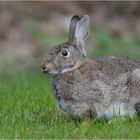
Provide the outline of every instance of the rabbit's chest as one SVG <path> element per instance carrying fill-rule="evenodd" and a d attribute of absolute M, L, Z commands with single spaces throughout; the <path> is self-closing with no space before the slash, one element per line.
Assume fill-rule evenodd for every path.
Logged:
<path fill-rule="evenodd" d="M 109 86 L 104 83 L 103 81 L 106 80 L 98 73 L 94 73 L 96 74 L 91 76 L 83 75 L 70 75 L 63 77 L 58 77 L 54 80 L 53 85 L 53 89 L 55 97 L 58 99 L 61 97 L 64 99 L 69 100 L 75 100 L 79 101 L 84 100 L 84 101 L 91 100 L 96 102 L 100 102 L 103 98 L 103 89 L 105 93 L 109 91 Z"/>

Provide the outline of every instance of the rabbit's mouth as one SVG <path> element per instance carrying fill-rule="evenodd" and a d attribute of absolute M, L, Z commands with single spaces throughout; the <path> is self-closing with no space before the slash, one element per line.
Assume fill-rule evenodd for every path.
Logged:
<path fill-rule="evenodd" d="M 46 74 L 52 75 L 52 76 L 57 74 L 59 73 L 55 70 L 51 70 L 48 68 L 42 68 L 42 72 Z"/>
<path fill-rule="evenodd" d="M 51 63 L 50 63 L 45 60 L 44 60 L 42 64 L 42 71 L 43 73 L 53 75 L 58 74 L 58 69 L 57 71 L 56 66 Z"/>
<path fill-rule="evenodd" d="M 69 72 L 75 69 L 77 69 L 72 65 L 70 66 L 65 68 L 59 67 L 55 69 L 54 68 L 52 69 L 48 67 L 42 67 L 42 72 L 46 74 L 52 75 L 52 76 L 60 74 L 65 74 L 63 73 Z"/>
<path fill-rule="evenodd" d="M 48 69 L 47 68 L 42 66 L 42 72 L 44 73 L 48 73 Z"/>

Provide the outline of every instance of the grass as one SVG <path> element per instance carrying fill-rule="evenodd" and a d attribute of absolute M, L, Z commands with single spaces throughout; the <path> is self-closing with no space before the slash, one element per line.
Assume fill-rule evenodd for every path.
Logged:
<path fill-rule="evenodd" d="M 70 121 L 69 117 L 60 112 L 59 111 L 56 106 L 56 103 L 51 91 L 51 77 L 43 74 L 40 70 L 40 60 L 36 60 L 36 64 L 26 69 L 16 68 L 10 67 L 4 71 L 0 72 L 0 134 L 0 138 L 9 138 L 13 139 L 22 138 L 41 138 L 39 139 L 47 138 L 54 139 L 52 138 L 68 139 L 66 138 L 73 139 L 71 138 L 78 139 L 78 138 L 85 139 L 87 138 L 110 139 L 114 138 L 119 139 L 136 139 L 140 138 L 140 123 L 137 118 L 123 120 L 122 118 L 113 118 L 111 122 L 107 122 L 103 120 L 92 120 L 89 122 L 84 121 L 77 123 Z M 140 55 L 139 41 L 134 39 L 118 39 L 114 37 L 110 34 L 97 30 L 91 30 L 91 37 L 94 37 L 96 41 L 93 52 L 88 54 L 92 59 L 98 56 L 113 55 L 130 55 L 136 60 L 140 60 Z M 55 45 L 57 37 L 46 37 L 41 33 L 34 37 L 39 41 L 45 46 Z M 32 28 L 28 27 L 29 32 L 35 34 L 39 32 L 35 27 Z M 64 36 L 60 39 L 65 38 Z"/>

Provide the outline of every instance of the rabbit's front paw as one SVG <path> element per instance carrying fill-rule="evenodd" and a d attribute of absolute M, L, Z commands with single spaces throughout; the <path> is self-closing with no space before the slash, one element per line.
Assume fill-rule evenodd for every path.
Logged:
<path fill-rule="evenodd" d="M 91 109 L 89 105 L 85 103 L 77 102 L 73 100 L 65 100 L 62 98 L 61 98 L 58 104 L 59 108 L 65 113 L 75 118 L 94 118 L 96 116 L 96 112 L 92 109 Z"/>

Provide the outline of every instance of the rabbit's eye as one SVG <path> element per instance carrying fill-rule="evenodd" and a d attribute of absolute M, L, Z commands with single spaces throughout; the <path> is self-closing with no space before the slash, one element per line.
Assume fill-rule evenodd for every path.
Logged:
<path fill-rule="evenodd" d="M 69 51 L 65 50 L 61 50 L 63 51 L 61 52 L 63 56 L 67 58 L 67 56 L 68 58 L 70 54 Z"/>

